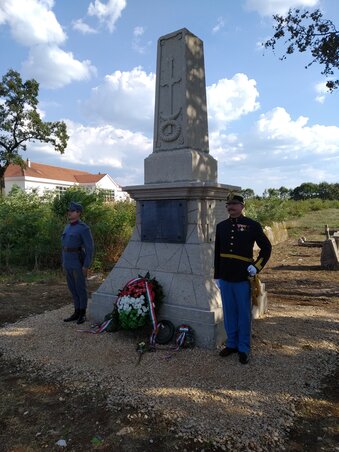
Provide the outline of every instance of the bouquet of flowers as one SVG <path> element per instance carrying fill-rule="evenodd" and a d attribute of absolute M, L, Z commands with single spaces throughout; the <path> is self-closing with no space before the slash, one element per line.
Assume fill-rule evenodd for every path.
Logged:
<path fill-rule="evenodd" d="M 145 325 L 149 319 L 153 319 L 163 298 L 163 292 L 161 287 L 154 277 L 152 280 L 148 272 L 144 278 L 140 276 L 129 281 L 119 292 L 116 306 L 118 313 L 120 326 L 124 329 L 133 330 Z"/>

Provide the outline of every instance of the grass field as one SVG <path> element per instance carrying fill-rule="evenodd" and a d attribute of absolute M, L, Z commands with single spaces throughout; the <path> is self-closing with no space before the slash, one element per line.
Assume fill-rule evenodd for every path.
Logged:
<path fill-rule="evenodd" d="M 297 219 L 289 220 L 286 223 L 289 236 L 294 237 L 304 236 L 308 240 L 325 240 L 325 224 L 331 229 L 335 229 L 339 231 L 339 209 L 335 208 L 322 210 L 309 212 L 303 216 Z"/>

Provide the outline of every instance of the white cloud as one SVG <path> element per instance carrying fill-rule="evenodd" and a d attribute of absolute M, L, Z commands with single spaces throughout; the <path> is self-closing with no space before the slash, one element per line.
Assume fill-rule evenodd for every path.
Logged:
<path fill-rule="evenodd" d="M 28 60 L 23 63 L 23 71 L 28 78 L 32 77 L 37 79 L 42 86 L 50 88 L 58 88 L 67 85 L 73 81 L 86 80 L 90 78 L 96 71 L 88 60 L 80 62 L 74 58 L 72 52 L 66 52 L 55 46 L 49 46 L 42 45 L 31 48 Z"/>
<path fill-rule="evenodd" d="M 35 161 L 45 162 L 48 154 L 48 163 L 66 167 L 71 166 L 80 169 L 85 167 L 87 171 L 95 173 L 95 168 L 101 172 L 114 173 L 113 178 L 123 185 L 132 185 L 138 183 L 142 183 L 143 177 L 143 164 L 144 160 L 152 151 L 153 141 L 141 133 L 134 133 L 128 130 L 116 128 L 106 124 L 101 126 L 93 127 L 86 126 L 66 119 L 67 131 L 70 137 L 64 154 L 56 153 L 52 146 L 48 144 L 36 142 L 29 145 L 28 157 Z"/>
<path fill-rule="evenodd" d="M 35 78 L 42 86 L 50 88 L 58 88 L 68 84 L 74 81 L 85 80 L 90 78 L 96 71 L 89 60 L 81 61 L 75 59 L 72 53 L 61 50 L 59 46 L 65 42 L 67 37 L 51 9 L 54 4 L 53 0 L 5 0 L 7 1 L 0 0 L 0 23 L 8 23 L 13 37 L 18 43 L 29 48 L 29 54 L 28 59 L 22 64 L 22 69 L 26 76 L 30 78 Z"/>
<path fill-rule="evenodd" d="M 223 133 L 219 130 L 209 133 L 210 150 L 213 155 L 219 162 L 219 164 L 222 162 L 229 162 L 235 163 L 246 160 L 247 156 L 242 143 L 237 135 L 233 133 L 227 134 Z"/>
<path fill-rule="evenodd" d="M 97 30 L 94 29 L 87 24 L 81 19 L 80 19 L 73 21 L 72 24 L 73 29 L 78 31 L 83 34 L 92 34 L 97 33 Z"/>
<path fill-rule="evenodd" d="M 287 13 L 290 8 L 308 8 L 313 7 L 319 3 L 319 0 L 246 0 L 245 8 L 256 11 L 263 16 L 277 14 L 283 14 Z"/>
<path fill-rule="evenodd" d="M 223 129 L 226 127 L 228 122 L 238 119 L 242 116 L 259 109 L 259 102 L 256 101 L 259 93 L 256 87 L 256 81 L 248 78 L 245 74 L 238 73 L 231 79 L 220 79 L 217 83 L 207 87 L 207 95 L 208 111 L 211 130 L 218 128 Z"/>
<path fill-rule="evenodd" d="M 316 124 L 312 126 L 307 126 L 308 118 L 301 116 L 293 121 L 287 111 L 279 106 L 268 113 L 261 115 L 257 123 L 257 131 L 260 138 L 270 142 L 273 151 L 277 155 L 293 159 L 306 155 L 310 157 L 311 154 L 324 155 L 339 154 L 339 128 L 334 126 L 325 126 Z"/>
<path fill-rule="evenodd" d="M 88 10 L 88 15 L 97 17 L 101 23 L 105 24 L 111 33 L 114 30 L 116 21 L 118 20 L 121 15 L 122 11 L 126 6 L 126 0 L 108 0 L 107 3 L 104 3 L 99 0 L 95 0 L 94 3 L 90 3 Z"/>
<path fill-rule="evenodd" d="M 217 23 L 212 29 L 212 33 L 214 34 L 218 32 L 223 28 L 225 24 L 223 19 L 222 17 L 218 17 L 217 22 Z"/>
<path fill-rule="evenodd" d="M 59 44 L 63 43 L 67 38 L 61 26 L 58 22 L 53 12 L 49 8 L 53 7 L 53 2 L 49 1 L 42 2 L 37 0 L 8 0 L 0 2 L 0 22 L 7 22 L 10 28 L 13 38 L 20 44 L 28 47 L 39 44 L 51 44 L 49 43 Z"/>
<path fill-rule="evenodd" d="M 326 82 L 320 82 L 315 85 L 315 90 L 317 94 L 315 98 L 316 101 L 322 104 L 323 103 L 325 102 L 326 98 L 326 97 L 329 93 L 329 91 L 326 85 Z"/>
<path fill-rule="evenodd" d="M 219 129 L 210 133 L 210 152 L 218 161 L 218 175 L 219 182 L 254 189 L 257 194 L 261 194 L 265 188 L 278 188 L 282 186 L 294 188 L 303 182 L 310 181 L 317 183 L 324 181 L 331 183 L 338 182 L 337 172 L 339 159 L 339 127 L 319 125 L 308 125 L 308 118 L 301 116 L 294 120 L 285 109 L 278 107 L 260 116 L 253 129 L 241 134 L 224 133 Z"/>
<path fill-rule="evenodd" d="M 113 74 L 106 76 L 103 84 L 93 89 L 90 99 L 85 104 L 85 109 L 89 116 L 103 122 L 115 125 L 115 126 L 132 130 L 149 130 L 150 133 L 153 127 L 154 107 L 155 79 L 155 73 L 146 74 L 141 67 L 137 67 L 128 72 L 115 71 Z"/>
<path fill-rule="evenodd" d="M 143 27 L 142 26 L 139 26 L 135 27 L 133 31 L 133 35 L 136 37 L 139 37 L 143 35 L 145 31 Z"/>
<path fill-rule="evenodd" d="M 146 44 L 142 44 L 141 39 L 141 38 L 145 32 L 145 30 L 142 26 L 138 26 L 134 28 L 133 33 L 133 37 L 132 46 L 133 50 L 134 50 L 141 54 L 144 54 L 147 48 L 151 45 L 151 41 L 148 41 Z"/>
<path fill-rule="evenodd" d="M 115 128 L 109 125 L 105 125 L 96 127 L 88 127 L 66 120 L 70 139 L 64 155 L 60 156 L 61 161 L 77 164 L 88 165 L 99 168 L 99 170 L 110 173 L 114 172 L 114 179 L 124 185 L 132 185 L 136 183 L 142 183 L 143 175 L 143 164 L 144 160 L 152 151 L 153 141 L 141 133 L 134 133 L 128 130 Z"/>

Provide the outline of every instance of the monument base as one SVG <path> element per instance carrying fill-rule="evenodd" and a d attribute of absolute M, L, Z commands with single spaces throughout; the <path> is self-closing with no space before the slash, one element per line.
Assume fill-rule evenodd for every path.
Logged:
<path fill-rule="evenodd" d="M 199 182 L 209 182 L 216 183 L 217 179 L 217 162 L 209 153 L 186 149 L 178 149 L 180 150 L 161 151 L 153 153 L 144 160 L 144 172 L 145 184 L 192 181 Z"/>
<path fill-rule="evenodd" d="M 109 275 L 96 292 L 92 294 L 92 299 L 89 305 L 89 317 L 97 322 L 102 321 L 107 313 L 111 312 L 118 292 L 128 281 L 139 275 L 144 276 L 149 271 L 151 278 L 155 277 L 162 286 L 165 297 L 164 302 L 160 309 L 159 318 L 170 320 L 176 327 L 184 323 L 189 325 L 195 330 L 197 346 L 212 348 L 223 343 L 225 336 L 223 321 L 222 306 L 219 289 L 215 285 L 213 277 L 214 259 L 214 241 L 216 224 L 226 218 L 225 199 L 230 190 L 239 190 L 239 187 L 216 184 L 196 183 L 166 184 L 157 184 L 124 188 L 137 202 L 137 211 L 136 226 L 128 244 L 119 260 Z M 185 199 L 187 203 L 187 233 L 185 243 L 145 242 L 141 240 L 141 202 L 149 199 Z"/>
<path fill-rule="evenodd" d="M 196 345 L 200 347 L 210 349 L 225 342 L 226 336 L 224 328 L 222 307 L 219 307 L 214 310 L 204 310 L 197 307 L 190 306 L 172 305 L 164 302 L 160 310 L 157 320 L 170 320 L 176 328 L 182 324 L 187 324 L 194 330 L 196 339 Z M 95 323 L 101 323 L 107 314 L 112 312 L 113 306 L 116 301 L 117 297 L 111 294 L 106 293 L 102 293 L 98 291 L 93 296 L 88 305 L 88 317 Z M 152 271 L 151 277 L 155 276 L 159 280 L 165 275 L 155 274 Z M 114 278 L 119 278 L 119 270 L 115 272 Z M 218 298 L 216 292 L 213 298 Z M 121 284 L 123 286 L 126 281 Z M 215 284 L 212 280 L 211 284 Z"/>

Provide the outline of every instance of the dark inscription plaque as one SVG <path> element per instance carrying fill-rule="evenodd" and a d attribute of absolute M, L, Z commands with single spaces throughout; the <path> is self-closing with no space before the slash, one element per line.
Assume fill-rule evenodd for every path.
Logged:
<path fill-rule="evenodd" d="M 153 200 L 151 201 L 141 201 L 141 240 L 149 242 L 178 243 L 184 243 L 186 239 L 187 225 L 187 200 Z"/>

